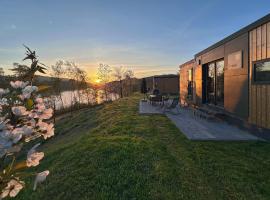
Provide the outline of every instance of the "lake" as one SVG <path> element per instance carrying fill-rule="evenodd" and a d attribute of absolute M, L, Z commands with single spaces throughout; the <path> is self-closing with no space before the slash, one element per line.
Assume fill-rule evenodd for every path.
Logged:
<path fill-rule="evenodd" d="M 104 91 L 102 90 L 97 91 L 97 93 L 96 97 L 90 92 L 88 92 L 88 93 L 83 90 L 78 91 L 77 90 L 73 91 L 64 91 L 61 93 L 62 101 L 60 97 L 55 95 L 48 98 L 49 97 L 45 98 L 48 100 L 50 99 L 54 101 L 55 101 L 56 110 L 58 110 L 62 108 L 67 108 L 76 103 L 76 102 L 80 102 L 82 104 L 98 104 L 102 103 L 106 100 L 105 98 Z M 109 93 L 108 96 L 108 100 L 113 101 L 119 98 L 119 95 L 115 93 Z M 63 100 L 63 104 L 62 102 Z"/>

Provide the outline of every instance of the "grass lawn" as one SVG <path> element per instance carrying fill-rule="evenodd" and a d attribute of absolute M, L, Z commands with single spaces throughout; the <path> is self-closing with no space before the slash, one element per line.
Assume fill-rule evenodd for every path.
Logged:
<path fill-rule="evenodd" d="M 55 137 L 44 143 L 42 147 L 46 156 L 39 167 L 33 169 L 39 171 L 46 169 L 50 169 L 50 174 L 46 181 L 40 186 L 36 192 L 32 191 L 33 180 L 27 180 L 27 188 L 18 195 L 17 199 L 29 200 L 33 199 L 52 200 L 57 199 L 62 200 L 71 199 L 75 200 L 98 199 L 135 199 L 139 200 L 146 199 L 253 199 L 270 199 L 270 144 L 262 142 L 208 142 L 190 141 L 164 116 L 144 116 L 138 115 L 138 106 L 140 94 L 107 104 L 98 106 L 93 109 L 86 109 L 75 114 L 58 121 L 56 125 L 57 129 Z"/>

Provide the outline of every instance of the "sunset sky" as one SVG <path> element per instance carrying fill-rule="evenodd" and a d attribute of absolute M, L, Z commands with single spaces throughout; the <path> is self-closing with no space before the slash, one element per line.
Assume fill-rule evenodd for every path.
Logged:
<path fill-rule="evenodd" d="M 86 70 L 94 80 L 98 63 L 104 63 L 113 66 L 124 66 L 134 70 L 136 76 L 141 77 L 156 74 L 177 73 L 178 65 L 192 58 L 194 54 L 270 12 L 270 0 L 249 1 L 222 0 L 191 0 L 187 1 L 179 0 L 95 0 L 48 0 L 44 1 L 30 0 L 0 0 L 0 66 L 6 69 L 11 68 L 13 62 L 20 62 L 24 55 L 23 43 L 37 51 L 41 61 L 49 66 L 59 59 L 74 61 Z"/>

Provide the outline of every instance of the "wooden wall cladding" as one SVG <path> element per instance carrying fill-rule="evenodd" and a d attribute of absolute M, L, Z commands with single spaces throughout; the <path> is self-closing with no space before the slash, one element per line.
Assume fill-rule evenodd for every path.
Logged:
<path fill-rule="evenodd" d="M 250 63 L 250 80 L 249 85 L 250 83 L 249 102 L 249 122 L 265 128 L 270 128 L 270 84 L 256 84 L 252 82 L 253 72 L 253 62 L 265 59 L 270 57 L 270 21 L 268 23 L 258 27 L 249 32 L 249 47 L 250 53 L 249 51 Z"/>
<path fill-rule="evenodd" d="M 179 86 L 180 91 L 179 92 L 180 96 L 179 100 L 181 104 L 185 102 L 186 101 L 186 97 L 188 93 L 187 89 L 188 85 L 187 82 L 188 84 L 188 72 L 187 70 L 191 68 L 188 66 L 185 67 L 182 67 L 180 70 L 180 88 Z"/>
<path fill-rule="evenodd" d="M 161 77 L 156 77 L 154 78 L 155 86 L 159 89 L 160 93 L 165 94 L 178 94 L 179 90 L 178 84 L 179 80 L 179 77 L 167 77 L 169 78 Z"/>
<path fill-rule="evenodd" d="M 194 73 L 194 98 L 195 98 L 194 100 L 197 105 L 201 105 L 202 103 L 202 89 L 203 91 L 202 84 L 202 65 L 196 65 L 196 63 L 194 63 L 194 70 L 195 68 Z"/>
<path fill-rule="evenodd" d="M 194 69 L 195 63 L 195 61 L 190 61 L 186 63 L 182 65 L 181 65 L 179 73 L 179 81 L 180 79 L 179 86 L 179 92 L 180 96 L 179 100 L 181 104 L 182 103 L 186 102 L 186 97 L 188 93 L 188 70 L 190 69 Z M 195 74 L 194 77 L 196 76 Z"/>

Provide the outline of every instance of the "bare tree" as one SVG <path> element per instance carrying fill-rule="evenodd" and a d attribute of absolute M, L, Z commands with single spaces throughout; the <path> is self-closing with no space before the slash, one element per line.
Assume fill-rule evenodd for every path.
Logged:
<path fill-rule="evenodd" d="M 92 89 L 88 84 L 87 87 L 83 90 L 83 94 L 86 98 L 88 106 L 89 105 L 92 103 L 92 98 L 93 100 L 92 95 Z"/>
<path fill-rule="evenodd" d="M 113 76 L 117 79 L 115 80 L 119 82 L 119 89 L 118 87 L 120 98 L 123 98 L 123 79 L 125 78 L 126 70 L 124 67 L 120 66 L 121 67 L 115 67 L 114 70 Z"/>
<path fill-rule="evenodd" d="M 83 70 L 78 67 L 77 66 L 76 75 L 76 81 L 78 96 L 80 105 L 82 102 L 82 98 L 83 94 L 82 96 L 83 90 L 84 90 L 89 86 L 87 82 L 87 73 Z"/>
<path fill-rule="evenodd" d="M 85 103 L 85 99 L 86 101 L 87 99 L 88 106 L 91 102 L 90 97 L 91 89 L 91 85 L 89 83 L 90 80 L 85 71 L 79 68 L 78 67 L 77 74 L 78 72 L 77 86 L 79 94 L 80 95 L 79 98 L 81 98 L 80 101 L 80 103 Z M 86 96 L 86 99 L 85 98 Z"/>
<path fill-rule="evenodd" d="M 93 105 L 97 104 L 98 100 L 98 95 L 99 97 L 98 92 L 99 92 L 98 88 L 94 85 L 89 83 L 90 81 L 91 80 L 87 79 L 87 85 L 85 89 L 83 90 L 83 94 L 85 95 L 87 102 L 88 105 Z"/>
<path fill-rule="evenodd" d="M 92 101 L 94 105 L 98 103 L 99 92 L 98 88 L 94 86 L 94 87 L 91 88 L 92 96 Z"/>
<path fill-rule="evenodd" d="M 4 70 L 1 66 L 0 69 L 0 80 L 2 81 L 6 80 L 5 79 L 4 75 L 5 76 Z"/>
<path fill-rule="evenodd" d="M 15 77 L 19 79 L 23 79 L 26 75 L 29 70 L 29 67 L 26 65 L 22 65 L 18 63 L 13 63 L 13 68 L 9 70 L 13 71 Z"/>
<path fill-rule="evenodd" d="M 66 61 L 66 67 L 67 65 L 66 73 L 70 81 L 72 89 L 73 92 L 77 94 L 77 98 L 75 94 L 71 99 L 75 100 L 74 101 L 74 104 L 81 104 L 82 102 L 82 92 L 81 90 L 86 88 L 87 84 L 87 73 L 83 70 L 81 69 L 73 62 Z"/>
<path fill-rule="evenodd" d="M 1 66 L 0 68 L 0 77 L 3 77 L 4 75 L 4 70 Z"/>
<path fill-rule="evenodd" d="M 76 69 L 77 67 L 75 63 L 74 62 L 66 61 L 65 64 L 67 66 L 66 70 L 66 74 L 69 80 L 71 87 L 72 92 L 71 93 L 71 111 L 73 106 L 77 102 L 76 95 L 74 94 L 76 91 Z"/>
<path fill-rule="evenodd" d="M 129 96 L 133 91 L 133 88 L 132 79 L 134 76 L 134 72 L 131 70 L 126 70 L 125 75 L 124 73 L 125 78 L 128 83 L 128 87 L 129 93 L 128 91 Z"/>
<path fill-rule="evenodd" d="M 101 64 L 100 64 L 98 69 L 97 76 L 100 81 L 100 82 L 103 86 L 104 93 L 105 95 L 105 100 L 108 101 L 108 96 L 109 90 L 108 92 L 109 87 L 108 89 L 108 84 L 110 80 L 111 73 L 112 71 L 110 66 L 109 65 Z"/>
<path fill-rule="evenodd" d="M 64 104 L 63 106 L 62 90 L 62 86 L 61 84 L 65 74 L 64 61 L 60 60 L 56 62 L 55 65 L 51 66 L 51 72 L 50 74 L 53 79 L 52 78 L 53 86 L 53 90 L 56 95 L 59 96 L 62 106 L 63 108 Z"/>

